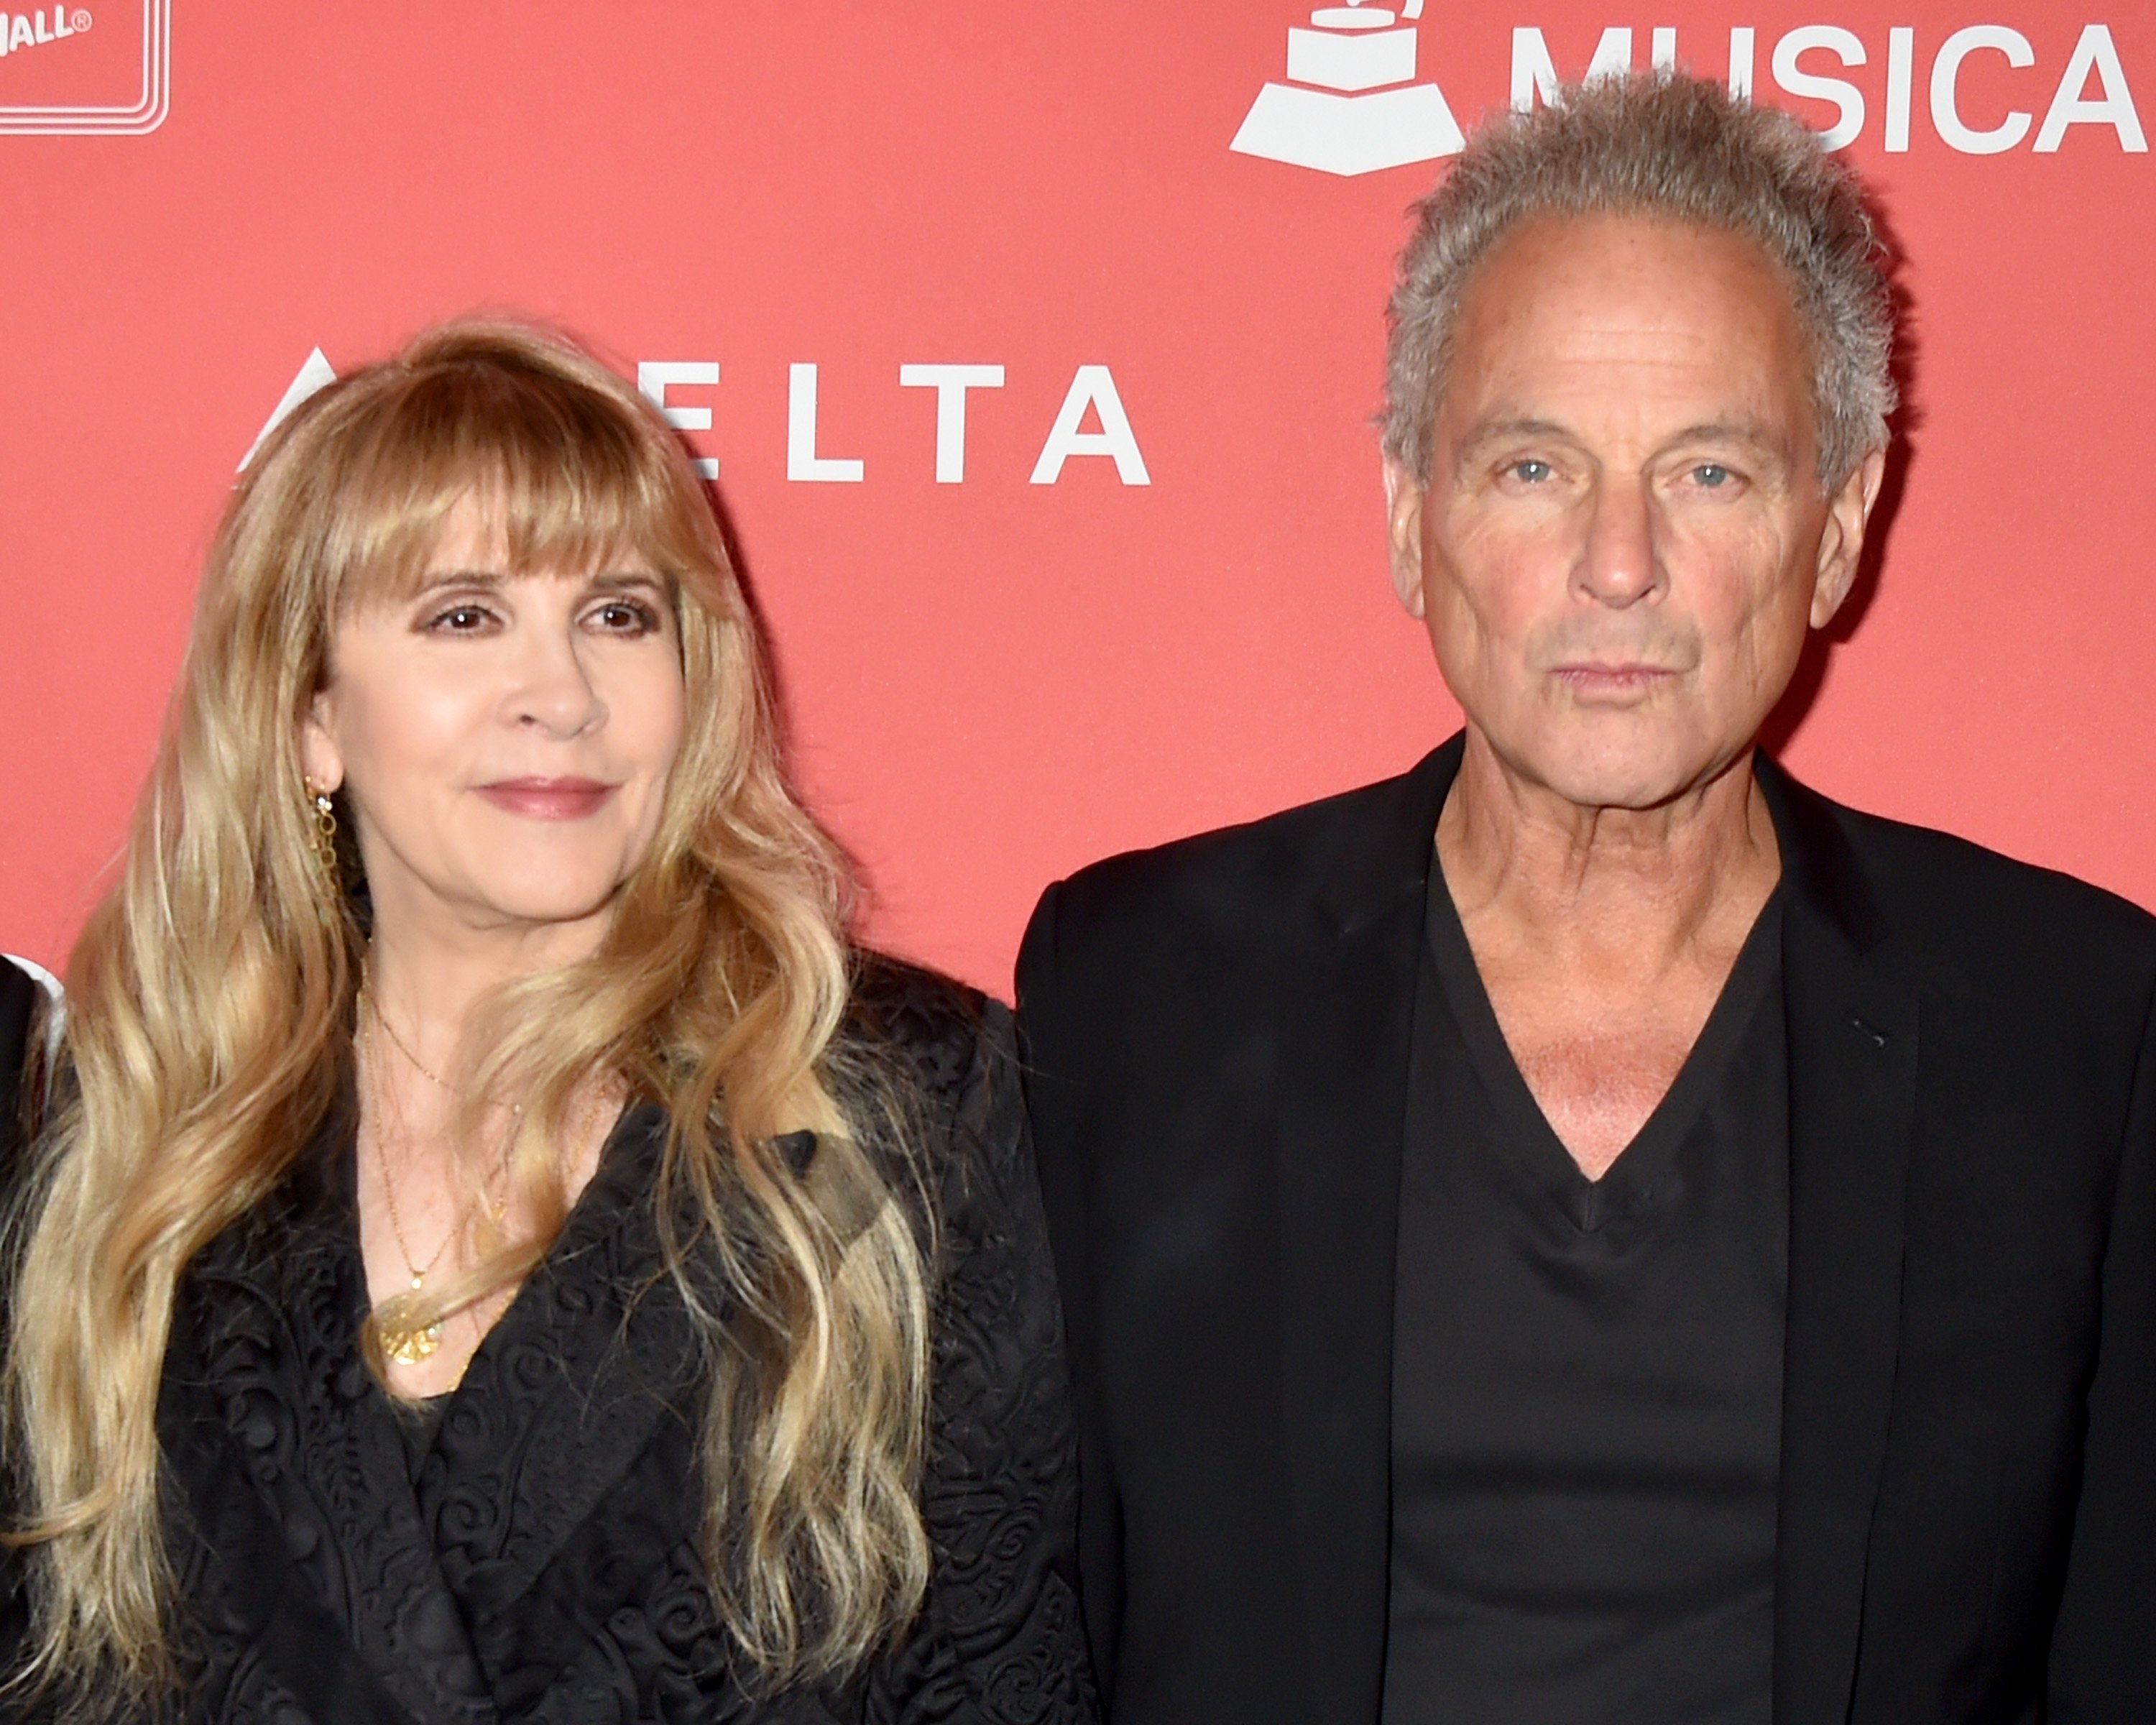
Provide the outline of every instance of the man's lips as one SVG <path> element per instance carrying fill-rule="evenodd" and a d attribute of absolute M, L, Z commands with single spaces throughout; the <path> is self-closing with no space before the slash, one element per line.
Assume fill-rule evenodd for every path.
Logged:
<path fill-rule="evenodd" d="M 548 820 L 570 820 L 588 817 L 598 810 L 619 787 L 583 778 L 531 778 L 500 780 L 477 787 L 477 793 L 506 813 L 529 819 Z"/>
<path fill-rule="evenodd" d="M 1608 664 L 1582 662 L 1558 665 L 1551 674 L 1579 693 L 1619 693 L 1644 691 L 1678 675 L 1671 668 L 1641 663 Z"/>

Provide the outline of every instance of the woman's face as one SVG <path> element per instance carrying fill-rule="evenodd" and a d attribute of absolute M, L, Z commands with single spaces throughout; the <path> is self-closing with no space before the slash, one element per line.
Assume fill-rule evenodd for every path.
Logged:
<path fill-rule="evenodd" d="M 588 951 L 602 935 L 615 895 L 649 850 L 683 732 L 685 699 L 675 622 L 666 585 L 640 558 L 591 571 L 506 574 L 501 536 L 490 516 L 466 501 L 452 512 L 417 596 L 362 606 L 333 629 L 328 684 L 315 698 L 303 737 L 303 765 L 316 788 L 346 792 L 380 935 L 426 929 L 553 935 Z"/>

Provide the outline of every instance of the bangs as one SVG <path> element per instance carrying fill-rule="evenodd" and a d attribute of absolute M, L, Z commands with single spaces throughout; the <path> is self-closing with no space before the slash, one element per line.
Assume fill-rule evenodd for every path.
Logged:
<path fill-rule="evenodd" d="M 329 515 L 320 543 L 331 614 L 407 599 L 420 589 L 453 514 L 462 503 L 475 506 L 505 574 L 587 574 L 634 555 L 675 588 L 712 567 L 717 542 L 698 485 L 672 435 L 645 419 L 623 386 L 602 372 L 590 382 L 531 365 L 526 352 L 470 352 L 449 360 L 408 359 L 330 430 L 310 485 Z"/>

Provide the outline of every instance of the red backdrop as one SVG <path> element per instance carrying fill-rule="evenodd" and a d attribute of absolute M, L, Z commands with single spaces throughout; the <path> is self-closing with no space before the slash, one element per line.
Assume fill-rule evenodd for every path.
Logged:
<path fill-rule="evenodd" d="M 711 458 L 778 647 L 803 785 L 867 869 L 875 937 L 1001 991 L 1027 907 L 1047 880 L 1101 854 L 1240 818 L 1399 769 L 1449 731 L 1456 716 L 1386 580 L 1375 440 L 1385 291 L 1407 205 L 1441 172 L 1445 111 L 1468 126 L 1548 60 L 1562 75 L 1661 53 L 1718 78 L 1749 49 L 1754 95 L 1846 131 L 1908 258 L 1917 410 L 1876 583 L 1789 733 L 1786 758 L 1831 794 L 2076 872 L 2156 906 L 2156 719 L 2150 709 L 2156 180 L 2143 131 L 2156 99 L 2156 14 L 2111 0 L 1844 0 L 1839 9 L 1687 0 L 1639 17 L 1571 0 L 1431 7 L 1382 31 L 1273 0 L 1065 7 L 378 0 L 364 8 L 94 0 L 6 13 L 0 130 L 0 945 L 57 962 L 114 855 L 182 647 L 194 572 L 236 465 L 314 350 L 341 370 L 452 312 L 515 308 L 564 323 L 620 363 L 719 367 L 667 392 Z M 968 392 L 962 479 L 937 479 L 939 393 L 901 367 L 1000 366 L 1003 384 Z M 795 367 L 816 367 L 815 462 L 859 461 L 858 480 L 808 478 L 806 465 Z M 1092 403 L 1051 483 L 1041 457 L 1075 384 Z M 1291 93 L 1230 149 L 1269 82 Z"/>

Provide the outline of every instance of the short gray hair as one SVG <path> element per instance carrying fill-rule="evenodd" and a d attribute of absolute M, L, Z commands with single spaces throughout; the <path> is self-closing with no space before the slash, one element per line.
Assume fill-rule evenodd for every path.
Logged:
<path fill-rule="evenodd" d="M 1748 106 L 1708 80 L 1664 74 L 1602 79 L 1566 90 L 1558 101 L 1529 114 L 1507 112 L 1482 126 L 1438 189 L 1416 206 L 1417 228 L 1400 255 L 1398 283 L 1390 301 L 1384 452 L 1421 480 L 1429 478 L 1430 425 L 1449 367 L 1455 317 L 1467 278 L 1499 239 L 1519 223 L 1539 216 L 1642 215 L 1729 233 L 1754 240 L 1783 268 L 1814 361 L 1820 483 L 1831 492 L 1872 449 L 1884 447 L 1897 394 L 1891 368 L 1895 318 L 1884 251 L 1855 176 L 1827 157 L 1815 135 L 1789 114 Z"/>

